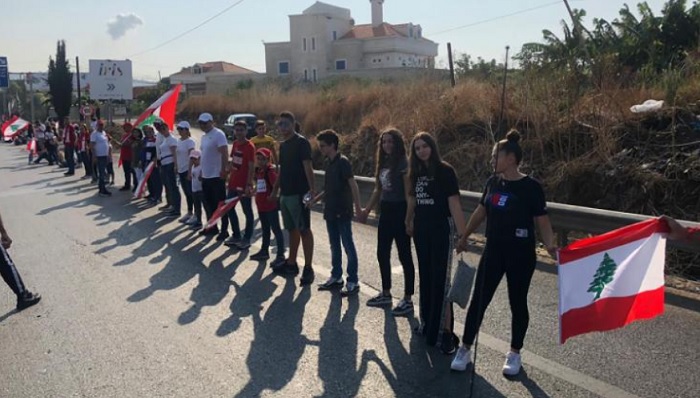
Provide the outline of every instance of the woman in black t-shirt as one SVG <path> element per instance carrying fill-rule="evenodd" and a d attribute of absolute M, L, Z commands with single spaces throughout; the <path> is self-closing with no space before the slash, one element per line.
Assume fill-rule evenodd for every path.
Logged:
<path fill-rule="evenodd" d="M 456 226 L 461 235 L 464 230 L 464 216 L 461 208 L 459 189 L 456 174 L 452 166 L 442 160 L 434 139 L 429 133 L 418 133 L 411 143 L 409 178 L 410 184 L 407 213 L 405 222 L 407 235 L 413 236 L 417 254 L 419 274 L 421 332 L 425 335 L 428 345 L 438 345 L 444 353 L 449 354 L 456 350 L 459 340 L 453 332 L 453 316 L 452 305 L 445 300 L 450 281 L 449 265 L 453 239 L 452 225 Z"/>
<path fill-rule="evenodd" d="M 519 145 L 520 134 L 513 130 L 507 134 L 506 139 L 499 142 L 494 146 L 492 163 L 495 174 L 487 183 L 479 205 L 472 215 L 458 244 L 458 253 L 466 250 L 468 237 L 486 220 L 486 244 L 480 262 L 474 289 L 465 324 L 463 342 L 452 363 L 452 370 L 464 371 L 471 360 L 470 349 L 478 332 L 484 313 L 504 275 L 507 279 L 508 293 L 512 316 L 511 350 L 507 353 L 503 371 L 504 375 L 513 376 L 519 373 L 521 366 L 520 354 L 529 322 L 527 295 L 536 264 L 536 243 L 534 225 L 538 226 L 541 238 L 550 254 L 554 256 L 556 251 L 551 224 L 547 215 L 546 203 L 542 187 L 537 181 L 519 171 L 518 167 L 522 159 L 522 150 Z"/>
<path fill-rule="evenodd" d="M 383 131 L 377 144 L 375 180 L 375 187 L 371 197 L 359 217 L 360 222 L 366 222 L 369 213 L 379 202 L 380 206 L 377 241 L 377 259 L 379 264 L 382 283 L 382 293 L 366 301 L 368 306 L 379 307 L 392 304 L 391 289 L 391 253 L 392 243 L 395 242 L 400 262 L 403 268 L 404 276 L 404 297 L 392 311 L 395 316 L 410 314 L 413 310 L 412 294 L 414 294 L 415 274 L 415 268 L 411 252 L 411 243 L 403 223 L 406 217 L 407 205 L 407 194 L 406 187 L 411 186 L 408 177 L 408 164 L 403 133 L 395 128 L 388 128 Z"/>

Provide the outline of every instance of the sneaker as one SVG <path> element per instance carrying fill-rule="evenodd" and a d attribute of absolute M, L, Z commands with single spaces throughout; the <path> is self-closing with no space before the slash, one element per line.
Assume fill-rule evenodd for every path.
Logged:
<path fill-rule="evenodd" d="M 359 292 L 360 288 L 360 287 L 358 283 L 348 282 L 345 287 L 341 290 L 341 296 L 344 297 L 348 297 L 354 295 L 355 295 Z"/>
<path fill-rule="evenodd" d="M 412 301 L 408 301 L 404 299 L 402 299 L 398 304 L 397 306 L 392 309 L 392 314 L 395 316 L 401 316 L 406 315 L 410 313 L 414 310 L 414 306 Z"/>
<path fill-rule="evenodd" d="M 344 285 L 344 280 L 341 278 L 336 278 L 330 277 L 327 281 L 323 283 L 318 285 L 318 290 L 320 291 L 324 291 L 331 290 L 335 288 L 342 288 Z"/>
<path fill-rule="evenodd" d="M 233 236 L 229 238 L 224 242 L 224 245 L 229 246 L 237 246 L 241 241 L 241 239 L 234 236 Z"/>
<path fill-rule="evenodd" d="M 186 214 L 177 221 L 181 223 L 186 223 L 192 218 L 192 214 L 190 213 L 188 213 Z"/>
<path fill-rule="evenodd" d="M 262 251 L 262 250 L 250 256 L 250 260 L 257 261 L 264 261 L 269 259 L 270 257 L 268 252 L 266 251 Z"/>
<path fill-rule="evenodd" d="M 315 278 L 315 273 L 312 267 L 308 265 L 304 267 L 301 278 L 300 279 L 300 286 L 306 286 L 312 284 Z"/>
<path fill-rule="evenodd" d="M 112 195 L 112 193 L 108 191 L 100 191 L 99 194 L 99 196 L 104 197 L 111 197 Z"/>
<path fill-rule="evenodd" d="M 230 236 L 228 232 L 226 231 L 222 231 L 217 235 L 216 240 L 217 241 L 224 241 Z"/>
<path fill-rule="evenodd" d="M 284 275 L 290 276 L 294 276 L 298 275 L 299 271 L 299 268 L 297 264 L 290 264 L 285 261 L 286 262 L 282 263 L 275 267 L 273 267 L 273 272 Z"/>
<path fill-rule="evenodd" d="M 85 176 L 81 177 L 81 180 L 83 180 L 91 178 L 91 176 L 89 175 L 83 175 Z"/>
<path fill-rule="evenodd" d="M 251 246 L 251 244 L 249 240 L 243 239 L 242 240 L 241 239 L 237 245 L 236 245 L 238 249 L 243 250 L 241 251 L 249 249 Z"/>
<path fill-rule="evenodd" d="M 66 172 L 65 174 L 64 172 L 64 176 L 72 176 L 75 174 L 73 173 Z"/>
<path fill-rule="evenodd" d="M 128 186 L 123 186 L 123 187 L 118 190 L 121 191 L 127 191 L 132 189 Z"/>
<path fill-rule="evenodd" d="M 170 205 L 166 205 L 161 207 L 158 209 L 164 212 L 170 212 L 174 210 L 174 209 L 175 208 Z"/>
<path fill-rule="evenodd" d="M 19 298 L 18 298 L 16 307 L 17 311 L 21 311 L 36 304 L 41 300 L 41 295 L 27 291 Z"/>
<path fill-rule="evenodd" d="M 520 371 L 522 365 L 521 356 L 520 354 L 510 351 L 506 355 L 505 362 L 503 366 L 503 374 L 506 376 L 516 376 Z"/>
<path fill-rule="evenodd" d="M 367 301 L 366 305 L 372 307 L 380 307 L 390 305 L 392 304 L 392 297 L 389 295 L 385 295 L 384 293 L 380 293 L 380 294 L 372 298 Z"/>
<path fill-rule="evenodd" d="M 283 256 L 279 256 L 269 265 L 273 268 L 278 267 L 286 263 L 286 258 Z"/>
<path fill-rule="evenodd" d="M 181 216 L 181 213 L 178 211 L 172 211 L 164 214 L 165 217 L 168 218 L 176 218 Z"/>
<path fill-rule="evenodd" d="M 440 348 L 443 354 L 450 355 L 454 354 L 459 346 L 459 338 L 453 333 L 447 331 L 443 331 L 442 337 L 442 341 L 440 343 Z"/>
<path fill-rule="evenodd" d="M 184 222 L 187 225 L 193 225 L 199 223 L 201 224 L 200 220 L 194 215 L 191 215 L 189 219 Z"/>
<path fill-rule="evenodd" d="M 193 230 L 198 230 L 202 228 L 203 226 L 201 222 L 198 221 L 193 224 L 192 224 L 188 227 Z"/>
<path fill-rule="evenodd" d="M 460 346 L 451 364 L 451 369 L 455 371 L 465 371 L 467 367 L 471 362 L 471 351 L 464 346 Z"/>

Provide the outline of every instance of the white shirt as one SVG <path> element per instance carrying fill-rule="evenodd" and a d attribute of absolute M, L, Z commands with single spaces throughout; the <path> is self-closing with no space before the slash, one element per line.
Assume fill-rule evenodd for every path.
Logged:
<path fill-rule="evenodd" d="M 171 147 L 177 147 L 178 145 L 177 139 L 171 135 L 167 137 L 163 136 L 162 142 L 159 147 L 158 154 L 160 161 L 161 165 L 169 165 L 175 162 L 174 154 L 172 152 Z"/>
<path fill-rule="evenodd" d="M 177 155 L 178 173 L 186 173 L 189 169 L 189 155 L 191 150 L 195 149 L 196 145 L 195 139 L 189 138 L 183 140 L 179 140 L 177 146 Z"/>
<path fill-rule="evenodd" d="M 200 146 L 202 154 L 201 158 L 202 178 L 215 178 L 220 177 L 222 164 L 221 154 L 219 153 L 219 149 L 223 147 L 228 150 L 228 142 L 224 133 L 219 128 L 213 128 L 203 136 Z"/>
<path fill-rule="evenodd" d="M 202 169 L 201 164 L 198 166 L 192 166 L 192 192 L 201 192 L 203 188 L 202 187 L 202 183 L 200 179 L 202 175 Z"/>
<path fill-rule="evenodd" d="M 109 155 L 109 144 L 107 136 L 104 131 L 92 131 L 90 138 L 90 142 L 94 144 L 94 155 L 99 157 L 103 156 L 105 157 Z"/>
<path fill-rule="evenodd" d="M 154 133 L 156 148 L 156 154 L 158 159 L 162 158 L 161 157 L 161 146 L 164 140 L 164 136 L 158 132 L 154 132 Z"/>

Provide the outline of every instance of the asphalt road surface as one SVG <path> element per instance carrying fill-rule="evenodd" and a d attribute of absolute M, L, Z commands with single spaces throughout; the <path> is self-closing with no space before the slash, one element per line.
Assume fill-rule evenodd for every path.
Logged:
<path fill-rule="evenodd" d="M 298 280 L 274 276 L 266 264 L 247 260 L 247 253 L 233 253 L 214 240 L 201 238 L 175 221 L 162 218 L 156 208 L 145 208 L 141 202 L 131 202 L 129 193 L 115 192 L 112 198 L 98 197 L 96 187 L 76 177 L 66 177 L 56 167 L 28 165 L 23 148 L 0 144 L 0 212 L 15 243 L 10 251 L 27 285 L 43 295 L 41 304 L 19 313 L 14 312 L 15 298 L 8 288 L 0 287 L 0 397 L 420 397 L 467 397 L 470 385 L 468 374 L 449 372 L 450 359 L 412 334 L 413 318 L 395 318 L 387 311 L 364 306 L 367 299 L 378 293 L 380 279 L 375 257 L 376 230 L 370 225 L 353 225 L 360 259 L 361 295 L 343 300 L 338 294 L 298 287 Z M 487 313 L 480 340 L 475 397 L 696 397 L 699 392 L 696 380 L 700 358 L 700 313 L 668 304 L 662 317 L 603 334 L 595 333 L 574 338 L 562 346 L 557 344 L 557 276 L 540 270 L 534 275 L 530 297 L 531 324 L 523 354 L 525 371 L 512 381 L 500 374 L 509 339 L 510 315 L 503 283 Z M 319 213 L 311 215 L 316 241 L 315 262 L 318 283 L 328 277 L 330 258 L 325 226 Z M 395 265 L 393 295 L 400 298 L 403 290 L 400 265 Z M 456 329 L 461 336 L 465 311 L 459 310 Z M 466 260 L 477 261 L 478 253 L 471 253 Z M 117 169 L 117 188 L 123 179 Z"/>

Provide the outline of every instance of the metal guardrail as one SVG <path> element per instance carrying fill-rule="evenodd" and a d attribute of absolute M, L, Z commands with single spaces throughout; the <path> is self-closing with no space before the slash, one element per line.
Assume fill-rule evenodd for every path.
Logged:
<path fill-rule="evenodd" d="M 548 210 L 553 227 L 559 238 L 559 243 L 562 247 L 567 244 L 569 233 L 574 232 L 597 234 L 611 231 L 618 228 L 652 218 L 651 216 L 605 210 L 558 203 L 548 202 Z M 467 213 L 473 212 L 476 208 L 481 197 L 481 193 L 466 191 L 460 191 L 462 208 Z M 374 189 L 375 182 L 374 178 L 356 176 L 362 203 L 366 203 Z M 690 242 L 668 241 L 669 247 L 700 254 L 700 243 Z M 324 175 L 324 171 L 315 171 L 315 183 L 318 191 L 322 190 Z M 682 220 L 678 220 L 683 226 L 700 228 L 700 223 Z"/>

